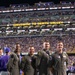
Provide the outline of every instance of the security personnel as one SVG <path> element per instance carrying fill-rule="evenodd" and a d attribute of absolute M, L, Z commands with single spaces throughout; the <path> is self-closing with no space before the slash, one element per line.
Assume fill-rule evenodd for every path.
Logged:
<path fill-rule="evenodd" d="M 24 75 L 36 75 L 36 58 L 34 54 L 35 50 L 33 46 L 31 46 L 29 47 L 29 51 L 28 55 L 24 56 L 22 59 L 21 64 L 21 68 L 24 73 Z"/>
<path fill-rule="evenodd" d="M 48 69 L 49 56 L 50 54 L 51 56 L 50 47 L 50 43 L 47 41 L 43 43 L 43 50 L 38 51 L 38 56 L 37 63 L 39 74 L 40 75 L 50 75 Z"/>
<path fill-rule="evenodd" d="M 52 53 L 52 60 L 50 60 L 50 68 L 51 66 L 53 70 L 52 71 L 53 75 L 66 75 L 66 70 L 68 63 L 68 54 L 67 56 L 66 52 L 63 51 L 63 42 L 59 41 L 57 44 L 57 49 L 53 55 Z"/>

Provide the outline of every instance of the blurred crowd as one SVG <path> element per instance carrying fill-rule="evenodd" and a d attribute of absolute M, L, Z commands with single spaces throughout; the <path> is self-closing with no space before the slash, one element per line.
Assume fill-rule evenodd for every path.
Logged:
<path fill-rule="evenodd" d="M 66 51 L 70 51 L 70 52 L 74 51 L 75 53 L 75 35 L 70 36 L 66 35 L 68 36 L 63 36 L 59 38 L 59 36 L 36 36 L 32 37 L 34 36 L 28 37 L 14 37 L 4 38 L 0 38 L 0 42 L 1 44 L 0 45 L 2 48 L 6 46 L 7 44 L 8 48 L 9 46 L 12 51 L 13 51 L 15 47 L 15 43 L 18 43 L 16 42 L 20 43 L 22 48 L 21 47 L 22 51 L 23 52 L 27 52 L 27 48 L 30 46 L 34 46 L 36 50 L 36 52 L 42 48 L 42 43 L 46 40 L 48 40 L 50 42 L 51 46 L 51 50 L 53 50 L 54 52 L 56 45 L 56 43 L 57 41 L 62 39 L 62 40 L 64 43 L 64 50 Z"/>
<path fill-rule="evenodd" d="M 24 5 L 12 5 L 8 8 L 6 8 L 6 11 L 4 7 L 2 10 L 0 8 L 0 14 L 1 12 L 0 17 L 0 24 L 4 25 L 7 24 L 23 23 L 30 22 L 30 23 L 35 22 L 44 22 L 59 21 L 74 21 L 75 19 L 75 13 L 74 6 L 75 4 L 73 3 L 74 4 L 70 3 L 58 4 L 54 5 L 56 4 L 50 4 L 49 2 L 47 3 L 36 3 L 33 7 L 31 6 L 27 6 L 27 7 Z M 10 11 L 10 12 L 7 11 L 11 10 Z"/>
<path fill-rule="evenodd" d="M 62 40 L 64 44 L 64 51 L 68 52 L 72 53 L 70 52 L 74 53 L 75 51 L 75 38 L 74 40 L 75 36 L 74 35 L 72 36 L 64 36 L 60 37 L 54 36 L 45 36 L 41 37 L 43 36 L 35 37 L 21 37 L 7 38 L 0 38 L 0 44 L 1 42 L 0 46 L 3 47 L 1 48 L 8 47 L 13 51 L 15 50 L 15 43 L 17 43 L 21 44 L 21 50 L 24 54 L 24 52 L 28 52 L 29 45 L 30 46 L 34 46 L 35 47 L 35 51 L 37 52 L 42 49 L 42 45 L 44 41 L 49 41 L 51 45 L 51 50 L 54 51 L 56 50 L 56 43 L 60 40 Z M 72 66 L 75 61 L 75 56 L 69 56 L 70 60 L 69 63 L 69 67 L 68 65 L 69 69 L 71 65 Z"/>
<path fill-rule="evenodd" d="M 75 19 L 75 10 L 73 9 L 69 9 L 67 10 L 59 10 L 61 11 L 57 10 L 45 11 L 41 12 L 43 11 L 39 11 L 33 12 L 35 11 L 27 12 L 23 12 L 9 13 L 5 13 L 3 14 L 4 13 L 0 14 L 0 24 L 4 25 L 7 24 L 11 24 L 22 23 L 26 23 L 39 22 L 45 22 L 58 21 L 74 21 Z"/>
<path fill-rule="evenodd" d="M 16 24 L 19 23 L 17 24 L 22 23 L 30 23 L 37 22 L 35 23 L 40 22 L 51 22 L 56 21 L 56 22 L 60 21 L 64 21 L 66 24 L 66 21 L 73 21 L 74 23 L 75 17 L 75 11 L 74 6 L 75 8 L 75 3 L 71 4 L 73 3 L 64 3 L 56 5 L 52 3 L 43 3 L 39 2 L 41 3 L 37 3 L 32 7 L 27 4 L 25 5 L 10 5 L 10 7 L 8 8 L 4 8 L 4 10 L 1 7 L 0 12 L 0 25 Z M 34 36 L 20 37 L 6 37 L 0 38 L 0 44 L 1 48 L 8 47 L 13 51 L 15 50 L 15 43 L 19 43 L 21 46 L 21 51 L 24 52 L 28 52 L 29 45 L 30 46 L 34 46 L 36 52 L 37 52 L 42 49 L 42 45 L 45 40 L 46 42 L 46 40 L 50 42 L 52 52 L 53 51 L 57 50 L 56 49 L 56 42 L 57 44 L 58 40 L 62 40 L 64 44 L 64 51 L 68 52 L 69 53 L 75 53 L 75 35 L 71 35 L 72 33 L 70 30 L 71 34 L 70 32 L 69 35 L 62 36 L 58 37 L 59 36 L 36 36 L 32 37 Z M 71 65 L 72 66 L 75 61 L 75 56 L 69 56 L 70 60 L 69 67 L 69 69 Z M 65 32 L 66 28 L 63 28 L 60 33 L 59 30 L 56 32 L 54 32 L 60 34 Z M 44 12 L 40 11 L 43 10 L 38 8 L 44 8 L 46 9 L 42 11 Z M 61 7 L 69 7 L 67 6 L 71 7 L 67 9 Z M 6 12 L 4 11 L 8 11 L 11 10 L 9 13 L 4 13 Z M 15 9 L 15 11 L 19 10 L 23 10 L 22 11 L 14 12 Z M 28 10 L 32 10 L 33 8 L 34 10 L 29 12 Z M 71 24 L 69 25 L 72 27 L 74 27 Z M 5 12 L 1 13 L 1 11 L 3 11 Z M 43 28 L 42 26 L 40 29 Z M 39 11 L 34 11 L 37 10 Z M 49 33 L 44 33 L 47 34 Z M 50 8 L 51 6 L 51 10 Z M 26 10 L 27 8 L 27 12 Z M 50 35 L 50 33 L 48 34 Z M 50 10 L 47 10 L 48 9 Z M 55 10 L 52 10 L 53 9 Z M 11 13 L 12 12 L 14 13 Z M 52 31 L 52 28 L 51 29 Z"/>

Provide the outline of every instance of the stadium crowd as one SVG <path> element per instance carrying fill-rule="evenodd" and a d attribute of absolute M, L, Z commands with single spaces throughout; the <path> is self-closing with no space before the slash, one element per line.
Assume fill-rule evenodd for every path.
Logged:
<path fill-rule="evenodd" d="M 29 51 L 29 47 L 34 47 L 35 48 L 35 52 L 36 52 L 40 51 L 43 47 L 43 45 L 42 45 L 44 41 L 48 41 L 50 44 L 50 51 L 55 52 L 55 50 L 56 52 L 57 42 L 62 41 L 63 41 L 64 45 L 63 51 L 69 52 L 67 51 L 72 52 L 73 52 L 74 54 L 75 50 L 74 46 L 75 48 L 74 44 L 75 44 L 74 40 L 74 36 L 70 37 L 72 36 L 68 37 L 70 36 L 64 36 L 61 38 L 62 37 L 52 36 L 54 37 L 50 36 L 44 36 L 46 37 L 42 36 L 44 37 L 40 36 L 42 37 L 22 37 L 18 38 L 20 37 L 12 38 L 0 38 L 1 45 L 0 45 L 5 51 L 5 48 L 10 48 L 10 49 L 13 53 L 16 47 L 15 43 L 19 43 L 21 46 L 20 45 L 21 49 L 21 52 L 24 53 L 28 53 Z M 70 60 L 69 61 L 69 65 L 67 67 L 69 70 L 70 68 L 73 64 L 75 61 L 75 60 L 74 56 L 70 56 L 69 58 Z"/>
<path fill-rule="evenodd" d="M 10 47 L 11 50 L 14 50 L 15 46 L 14 46 L 16 42 L 17 44 L 17 42 L 21 44 L 22 50 L 22 52 L 27 52 L 29 46 L 31 46 L 31 45 L 35 47 L 36 52 L 42 48 L 42 45 L 41 45 L 45 40 L 49 40 L 49 41 L 51 44 L 51 49 L 54 50 L 55 50 L 56 44 L 55 44 L 58 40 L 59 39 L 58 36 L 31 36 L 27 37 L 11 37 L 7 38 L 9 37 L 5 38 L 0 38 L 0 41 L 1 45 L 0 45 L 2 48 L 7 45 L 9 47 Z M 62 41 L 63 39 L 65 49 L 63 50 L 70 51 L 71 52 L 75 50 L 75 38 L 74 40 L 75 35 L 70 36 L 68 35 L 66 36 L 62 36 Z"/>
<path fill-rule="evenodd" d="M 13 24 L 20 23 L 24 23 L 28 22 L 26 23 L 30 22 L 28 23 L 37 22 L 45 22 L 58 21 L 74 21 L 75 19 L 74 15 L 75 17 L 75 11 L 73 8 L 72 10 L 68 9 L 69 10 L 64 11 L 66 10 L 61 10 L 60 11 L 58 10 L 53 11 L 55 10 L 48 11 L 45 11 L 41 12 L 43 11 L 39 11 L 33 12 L 35 11 L 30 12 L 26 12 L 12 13 L 6 13 L 2 14 L 4 13 L 0 14 L 0 24 L 4 25 L 7 24 Z M 6 14 L 7 14 L 7 15 L 6 16 Z"/>
<path fill-rule="evenodd" d="M 42 60 L 42 57 L 41 58 L 42 54 L 39 54 L 39 50 L 41 50 L 43 48 L 43 45 L 42 44 L 44 43 L 44 41 L 49 41 L 45 43 L 49 45 L 50 42 L 50 48 L 47 49 L 50 49 L 52 52 L 55 52 L 57 46 L 58 50 L 60 50 L 60 48 L 61 48 L 61 50 L 66 51 L 67 53 L 75 53 L 75 35 L 73 35 L 71 33 L 68 33 L 68 35 L 62 35 L 64 32 L 68 30 L 67 28 L 64 28 L 64 27 L 67 27 L 66 25 L 63 27 L 62 25 L 60 26 L 60 25 L 58 25 L 59 23 L 58 21 L 62 21 L 65 22 L 65 24 L 66 24 L 66 21 L 73 21 L 74 22 L 75 19 L 75 10 L 74 7 L 75 7 L 75 4 L 74 3 L 72 4 L 72 3 L 68 3 L 68 4 L 59 4 L 59 5 L 54 5 L 53 3 L 52 5 L 50 4 L 49 6 L 48 4 L 46 5 L 46 3 L 37 3 L 32 7 L 27 5 L 28 7 L 25 8 L 25 6 L 23 6 L 21 7 L 16 5 L 16 6 L 11 6 L 10 9 L 9 8 L 5 8 L 4 12 L 2 9 L 0 9 L 0 25 L 1 25 L 2 29 L 0 30 L 0 34 L 2 34 L 3 35 L 3 33 L 6 33 L 4 34 L 6 36 L 0 37 L 0 46 L 4 50 L 5 48 L 10 48 L 11 51 L 15 53 L 14 56 L 13 56 L 12 55 L 10 56 L 11 58 L 10 61 L 8 62 L 8 69 L 10 71 L 11 74 L 10 75 L 19 75 L 19 71 L 20 71 L 19 66 L 18 65 L 20 65 L 20 62 L 23 62 L 21 63 L 21 70 L 23 70 L 25 74 L 25 75 L 27 75 L 27 73 L 25 73 L 26 71 L 24 71 L 24 70 L 26 70 L 26 69 L 24 69 L 25 68 L 25 66 L 27 67 L 27 64 L 25 65 L 24 62 L 30 64 L 30 66 L 35 67 L 35 66 L 32 66 L 32 64 L 35 64 L 31 62 L 37 57 L 32 58 L 32 57 L 28 57 L 27 58 L 26 57 L 22 59 L 23 61 L 20 60 L 22 58 L 20 57 L 20 53 L 18 53 L 18 50 L 20 52 L 20 49 L 21 49 L 21 51 L 22 53 L 26 53 L 29 52 L 32 49 L 33 51 L 30 52 L 32 54 L 34 51 L 33 49 L 35 48 L 35 52 L 38 52 L 38 54 L 39 56 L 38 57 L 40 57 L 40 59 L 46 63 L 46 61 Z M 7 38 L 6 35 L 8 35 L 6 34 L 7 33 L 6 30 L 8 30 L 9 31 L 10 30 L 12 32 L 10 34 L 16 32 L 17 33 L 18 30 L 17 29 L 19 29 L 19 27 L 15 27 L 12 25 L 12 28 L 10 28 L 10 26 L 12 24 L 16 25 L 16 24 L 20 24 L 20 23 L 32 23 L 32 24 L 30 24 L 30 27 L 29 28 L 27 28 L 28 30 L 29 31 L 30 27 L 32 26 L 33 22 L 36 22 L 37 23 L 37 22 L 41 22 L 41 24 L 40 24 L 41 26 L 39 26 L 40 28 L 39 31 L 43 31 L 42 28 L 45 28 L 44 25 L 41 25 L 42 24 L 42 22 L 54 22 L 54 24 L 53 25 L 55 25 L 55 23 L 57 23 L 58 22 L 58 24 L 56 24 L 56 26 L 54 27 L 52 26 L 53 27 L 53 30 L 52 31 L 54 30 L 55 27 L 58 29 L 59 29 L 60 27 L 62 27 L 62 30 L 60 30 L 60 33 L 59 30 L 57 30 L 57 32 L 55 32 L 56 35 L 58 34 L 59 36 L 49 36 L 50 35 L 50 33 L 47 36 L 44 36 L 44 34 L 40 32 L 42 35 L 41 36 L 32 36 L 32 34 L 31 35 L 29 35 L 29 32 L 27 33 L 29 36 L 19 37 L 19 36 L 15 36 L 15 34 L 14 34 L 14 37 L 10 37 L 8 36 Z M 61 51 L 61 53 L 59 53 L 59 55 L 57 54 L 59 59 L 61 58 L 60 62 L 59 63 L 61 62 L 62 63 L 64 62 L 64 64 L 61 65 L 61 66 L 59 64 L 57 65 L 56 62 L 54 62 L 56 64 L 56 66 L 53 64 L 52 63 L 45 64 L 45 65 L 44 64 L 41 64 L 39 61 L 41 60 L 38 61 L 38 63 L 40 63 L 41 64 L 40 67 L 41 65 L 44 65 L 43 67 L 47 65 L 49 65 L 49 67 L 52 67 L 52 65 L 55 66 L 57 68 L 58 65 L 59 65 L 59 68 L 58 69 L 60 70 L 58 73 L 60 74 L 56 74 L 56 75 L 61 75 L 61 74 L 64 75 L 63 73 L 61 73 L 61 70 L 60 67 L 65 65 L 65 62 L 64 62 L 66 60 L 67 63 L 67 60 L 64 58 L 64 56 L 60 54 L 62 54 L 62 51 Z M 48 62 L 50 61 L 53 62 L 53 60 L 55 61 L 57 61 L 57 60 L 54 60 L 56 59 L 55 56 L 52 56 L 52 58 L 48 56 L 49 55 L 49 52 L 46 52 L 44 49 L 45 53 L 43 53 L 43 58 L 45 57 L 46 58 L 45 60 L 49 59 L 49 61 Z M 73 66 L 73 64 L 75 62 L 75 56 L 71 56 L 69 57 L 70 61 L 69 61 L 68 70 L 71 66 Z M 16 66 L 13 66 L 16 67 L 16 68 L 14 68 L 12 67 L 12 64 L 10 64 L 12 62 L 11 60 L 12 60 L 13 57 L 15 56 L 15 58 L 13 60 L 17 60 L 19 58 L 19 62 L 17 62 L 15 63 L 14 61 L 13 64 L 17 65 L 17 67 Z M 42 72 L 45 72 L 43 70 L 40 69 L 39 71 L 40 74 L 37 75 L 47 75 L 47 73 L 45 73 L 43 74 Z M 28 72 L 28 75 L 31 75 L 31 74 L 33 75 L 33 70 L 29 72 Z M 5 26 L 4 29 L 3 28 L 2 25 L 8 25 L 7 29 Z M 72 25 L 71 24 L 68 24 L 68 28 L 69 26 L 72 27 Z M 57 43 L 58 41 L 63 41 L 63 43 L 61 42 L 58 43 L 58 46 Z M 3 59 L 0 59 L 0 61 L 3 60 L 4 63 L 4 60 L 3 59 L 4 59 L 4 57 L 2 57 Z M 14 72 L 11 72 L 11 68 L 13 69 Z M 66 7 L 70 6 L 70 8 L 66 8 Z M 67 55 L 64 54 L 67 59 Z M 10 12 L 5 12 L 5 11 L 9 11 L 10 10 Z M 52 29 L 52 28 L 50 28 L 50 26 L 48 28 L 50 28 L 49 30 Z M 45 8 L 45 10 L 40 8 Z M 16 43 L 18 43 L 18 45 L 15 45 Z M 7 49 L 8 50 L 8 52 L 6 52 L 7 53 L 9 52 L 9 49 Z M 55 59 L 52 60 L 53 57 L 54 57 Z M 46 69 L 47 67 L 46 68 L 42 68 L 42 69 L 46 69 L 47 70 L 47 69 Z M 17 68 L 17 71 L 15 70 L 14 69 L 16 69 Z M 53 72 L 53 74 L 55 75 L 54 73 L 56 72 Z M 23 29 L 23 26 L 21 30 Z M 24 30 L 23 32 L 27 30 Z M 21 48 L 20 48 L 20 45 L 21 45 Z M 64 45 L 64 48 L 63 48 L 63 45 Z M 46 35 L 47 33 L 45 32 Z M 26 61 L 23 60 L 25 59 Z M 62 69 L 64 70 L 65 68 Z M 1 12 L 2 10 L 3 12 Z M 14 50 L 16 51 L 14 52 Z M 45 53 L 47 54 L 45 55 Z M 17 54 L 17 56 L 15 54 Z M 28 56 L 30 56 L 30 54 Z M 7 74 L 5 73 L 5 75 Z M 56 51 L 59 52 L 59 51 Z M 1 71 L 0 74 L 1 74 Z M 65 6 L 63 7 L 63 6 Z M 50 8 L 50 7 L 52 7 Z M 58 7 L 56 8 L 56 7 Z M 52 9 L 54 9 L 52 10 Z M 37 11 L 37 10 L 39 10 Z M 34 11 L 36 11 L 34 12 Z M 42 12 L 42 11 L 44 11 Z M 62 24 L 60 23 L 60 24 Z M 5 29 L 6 28 L 6 30 Z M 25 28 L 25 29 L 27 29 Z M 37 34 L 35 33 L 37 35 Z M 61 34 L 61 33 L 63 33 Z M 19 57 L 17 58 L 17 57 Z M 63 57 L 63 59 L 62 58 Z M 61 61 L 61 60 L 63 60 Z M 64 61 L 62 62 L 62 61 Z M 2 63 L 0 62 L 2 64 Z M 65 8 L 64 7 L 65 7 Z M 21 9 L 21 10 L 20 10 Z M 33 10 L 34 9 L 34 10 Z M 48 9 L 48 10 L 47 10 Z M 19 11 L 18 10 L 19 10 Z M 21 11 L 22 10 L 22 11 Z M 33 11 L 32 10 L 33 10 Z M 46 10 L 47 10 L 47 11 Z M 18 11 L 18 12 L 17 11 Z M 39 25 L 39 24 L 38 25 Z M 63 24 L 64 25 L 64 24 Z M 46 26 L 47 27 L 47 26 Z M 75 26 L 74 26 L 75 27 Z M 10 29 L 9 29 L 10 28 Z M 75 30 L 75 29 L 74 30 Z M 38 31 L 38 30 L 37 30 Z M 22 36 L 22 35 L 21 35 Z M 49 46 L 48 47 L 49 47 Z M 61 46 L 61 47 L 60 47 Z M 1 50 L 1 49 L 0 49 Z M 30 50 L 29 49 L 30 49 Z M 41 53 L 41 52 L 40 52 Z M 45 56 L 44 55 L 45 55 Z M 50 58 L 50 59 L 49 58 Z M 43 62 L 42 63 L 43 63 Z M 30 63 L 31 63 L 31 64 Z M 0 65 L 1 66 L 1 65 Z M 11 67 L 11 68 L 10 68 Z M 41 67 L 40 68 L 41 68 Z M 2 69 L 2 68 L 1 69 Z M 66 70 L 65 71 L 66 71 Z M 15 72 L 16 71 L 16 72 Z M 31 72 L 32 72 L 32 73 Z M 18 73 L 18 74 L 17 74 Z M 36 75 L 36 74 L 35 74 Z M 66 74 L 65 75 L 66 75 Z"/>
<path fill-rule="evenodd" d="M 57 41 L 62 39 L 62 40 L 64 43 L 64 49 L 63 50 L 69 53 L 75 53 L 75 38 L 74 40 L 75 36 L 75 35 L 71 35 L 73 36 L 63 36 L 60 38 L 57 36 L 43 36 L 29 37 L 18 37 L 4 38 L 0 38 L 0 44 L 1 42 L 0 46 L 3 48 L 7 46 L 13 51 L 14 51 L 15 47 L 15 43 L 17 43 L 21 44 L 22 53 L 23 51 L 24 53 L 29 51 L 28 50 L 29 46 L 34 46 L 35 48 L 36 53 L 37 51 L 42 49 L 42 43 L 47 40 L 50 42 L 51 46 L 51 50 L 54 51 L 55 51 L 56 45 L 56 43 Z M 73 57 L 70 57 L 70 59 L 71 61 L 69 62 L 74 62 L 75 60 L 74 55 Z M 70 63 L 70 64 L 71 64 L 72 63 Z"/>
<path fill-rule="evenodd" d="M 43 20 L 43 22 L 58 21 L 71 21 L 75 20 L 75 16 L 74 18 L 75 15 L 74 4 L 69 3 L 67 4 L 59 4 L 51 6 L 51 5 L 50 4 L 47 8 L 49 9 L 46 11 L 46 9 L 45 9 L 41 11 L 42 10 L 38 8 L 40 7 L 36 7 L 37 8 L 32 7 L 32 9 L 37 9 L 35 10 L 29 11 L 25 11 L 21 12 L 23 11 L 18 11 L 18 13 L 15 9 L 17 9 L 15 8 L 22 9 L 21 7 L 17 5 L 13 5 L 11 9 L 9 6 L 10 10 L 13 8 L 14 11 L 15 10 L 15 13 L 13 10 L 12 13 L 10 12 L 5 12 L 5 11 L 0 13 L 0 24 L 3 25 L 9 24 L 22 23 L 31 22 L 29 23 L 36 22 L 42 22 Z M 43 4 L 45 3 L 41 3 L 40 4 L 41 7 L 41 4 L 45 5 Z M 40 5 L 38 4 L 34 5 L 34 6 L 38 5 L 39 6 Z M 43 6 L 42 8 L 46 8 L 46 7 Z M 57 6 L 56 10 L 55 7 L 55 6 Z M 66 8 L 66 7 L 70 7 L 71 8 Z M 27 7 L 30 8 L 31 10 L 31 7 Z M 7 10 L 8 11 L 8 8 L 6 8 Z M 24 8 L 26 7 L 24 6 L 23 6 Z M 49 8 L 51 7 L 52 9 Z M 63 9 L 58 9 L 61 8 Z"/>

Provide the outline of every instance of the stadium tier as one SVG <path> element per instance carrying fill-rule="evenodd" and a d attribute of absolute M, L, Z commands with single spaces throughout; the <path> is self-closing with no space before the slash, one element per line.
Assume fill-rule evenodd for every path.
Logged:
<path fill-rule="evenodd" d="M 12 36 L 10 37 L 15 36 L 19 36 L 17 37 L 22 36 L 37 35 L 39 36 L 44 35 L 50 36 L 51 35 L 66 35 L 64 34 L 68 35 L 72 34 L 75 35 L 74 32 L 75 34 L 75 3 L 67 2 L 62 2 L 59 4 L 55 4 L 52 2 L 44 2 L 46 3 L 39 2 L 41 3 L 36 3 L 32 6 L 28 5 L 29 4 L 21 5 L 23 4 L 17 5 L 19 4 L 14 5 L 10 5 L 10 7 L 6 8 L 0 9 L 0 36 L 3 37 L 4 35 L 4 37 L 8 36 L 6 37 Z"/>
<path fill-rule="evenodd" d="M 52 39 L 52 40 L 56 39 L 54 38 L 60 36 L 65 38 L 64 40 L 64 42 L 66 38 L 68 43 L 70 37 L 73 41 L 72 40 L 72 44 L 74 43 L 74 39 L 72 39 L 71 35 L 72 36 L 75 36 L 75 3 L 68 2 L 67 4 L 65 1 L 65 3 L 55 4 L 52 2 L 44 2 L 46 3 L 39 2 L 41 3 L 36 3 L 32 6 L 27 5 L 29 4 L 24 5 L 20 4 L 22 5 L 10 5 L 10 7 L 2 9 L 1 7 L 0 12 L 0 38 L 2 43 L 3 39 L 1 38 L 5 38 L 7 39 L 6 41 L 4 40 L 7 44 L 8 40 L 7 42 L 8 39 L 10 42 L 10 37 L 12 41 L 13 40 L 16 38 L 19 38 L 15 41 L 22 39 L 20 40 L 26 41 L 25 38 L 29 40 L 32 40 L 31 36 L 32 37 L 39 37 L 38 40 L 39 38 L 38 42 L 41 39 L 46 37 L 47 38 L 48 36 L 50 40 L 51 36 L 53 38 L 55 39 Z M 35 39 L 31 42 L 27 44 L 31 45 L 34 40 L 37 40 L 37 38 L 34 38 Z M 73 51 L 74 47 L 70 48 L 67 46 L 65 47 L 69 48 L 66 50 L 72 49 Z M 27 48 L 23 48 L 27 50 L 28 46 L 24 46 Z M 41 48 L 39 43 L 38 45 L 41 49 L 42 47 Z M 31 38 L 26 38 L 26 37 L 30 37 Z M 14 38 L 14 39 L 11 38 L 15 37 Z M 53 43 L 53 42 L 54 41 L 50 42 Z M 22 42 L 23 46 L 25 43 L 23 44 Z M 67 45 L 69 43 L 65 44 Z M 10 43 L 9 45 L 11 45 Z M 37 48 L 36 50 L 38 50 Z"/>
<path fill-rule="evenodd" d="M 58 41 L 63 41 L 64 45 L 64 49 L 63 50 L 67 52 L 69 55 L 73 55 L 68 57 L 70 58 L 70 62 L 69 60 L 69 66 L 67 67 L 71 67 L 72 65 L 75 61 L 75 2 L 71 3 L 73 2 L 60 2 L 60 4 L 55 4 L 52 2 L 38 2 L 40 3 L 36 3 L 32 6 L 31 6 L 28 4 L 22 4 L 10 5 L 8 8 L 0 7 L 0 48 L 1 46 L 4 50 L 4 47 L 8 46 L 11 50 L 12 51 L 16 50 L 15 49 L 15 44 L 18 43 L 22 46 L 21 47 L 22 53 L 25 53 L 25 56 L 28 52 L 28 48 L 31 46 L 33 46 L 35 49 L 35 53 L 36 53 L 43 48 L 42 45 L 44 41 L 49 41 L 49 42 L 51 46 L 51 50 L 54 51 L 56 50 L 56 45 Z"/>

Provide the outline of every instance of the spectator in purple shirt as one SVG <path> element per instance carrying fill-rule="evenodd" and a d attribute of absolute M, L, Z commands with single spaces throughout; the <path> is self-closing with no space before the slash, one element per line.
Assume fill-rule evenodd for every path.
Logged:
<path fill-rule="evenodd" d="M 10 48 L 7 47 L 3 50 L 5 51 L 5 55 L 3 56 L 1 60 L 3 64 L 2 70 L 2 74 L 0 75 L 8 75 L 9 72 L 7 70 L 7 65 L 9 58 L 10 52 Z"/>

